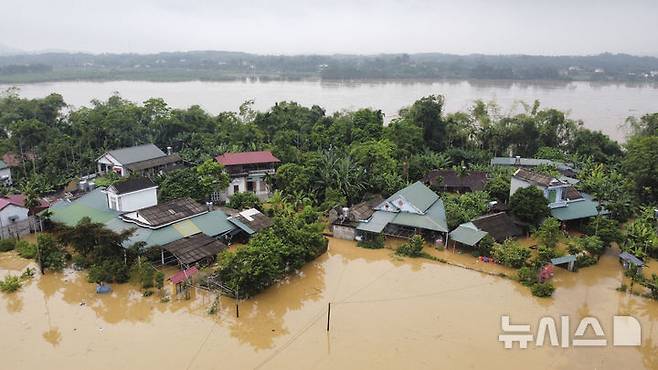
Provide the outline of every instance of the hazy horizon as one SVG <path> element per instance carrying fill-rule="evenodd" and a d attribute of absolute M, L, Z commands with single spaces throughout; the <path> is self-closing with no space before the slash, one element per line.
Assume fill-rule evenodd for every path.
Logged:
<path fill-rule="evenodd" d="M 173 0 L 146 0 L 138 2 L 119 0 L 112 2 L 64 0 L 55 2 L 44 0 L 9 0 L 0 15 L 0 46 L 27 52 L 52 51 L 102 53 L 131 53 L 148 54 L 160 52 L 217 50 L 273 55 L 330 54 L 372 54 L 423 53 L 510 55 L 594 55 L 606 52 L 658 57 L 658 22 L 654 21 L 658 4 L 651 0 L 637 0 L 631 4 L 608 0 L 556 1 L 468 0 L 457 3 L 446 1 L 410 0 L 309 1 L 293 0 L 273 3 L 263 0 L 249 2 L 192 0 L 183 4 Z"/>

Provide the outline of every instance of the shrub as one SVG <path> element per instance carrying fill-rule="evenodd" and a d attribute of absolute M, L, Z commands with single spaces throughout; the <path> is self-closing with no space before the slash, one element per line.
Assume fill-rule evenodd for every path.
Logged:
<path fill-rule="evenodd" d="M 384 243 L 385 241 L 384 236 L 380 234 L 375 234 L 374 236 L 362 239 L 357 242 L 357 246 L 360 247 L 368 249 L 380 249 L 384 247 Z"/>
<path fill-rule="evenodd" d="M 504 265 L 509 267 L 518 268 L 522 267 L 531 254 L 530 250 L 520 245 L 518 242 L 508 239 L 502 244 L 494 245 L 491 250 L 492 252 L 492 256 L 495 260 Z"/>
<path fill-rule="evenodd" d="M 0 242 L 0 252 L 5 252 L 10 251 L 14 249 L 16 245 L 16 240 L 11 238 L 9 239 L 1 239 Z"/>
<path fill-rule="evenodd" d="M 560 221 L 552 217 L 550 217 L 544 220 L 537 230 L 534 235 L 540 242 L 542 244 L 548 247 L 553 248 L 556 246 L 562 234 L 560 227 Z"/>
<path fill-rule="evenodd" d="M 408 242 L 404 244 L 397 248 L 396 254 L 404 256 L 413 257 L 418 257 L 422 255 L 423 248 L 424 244 L 424 239 L 419 235 L 414 235 Z"/>
<path fill-rule="evenodd" d="M 123 283 L 129 281 L 129 267 L 124 264 L 123 261 L 117 260 L 107 260 L 100 263 L 91 265 L 88 271 L 88 281 L 97 283 L 100 282 L 110 282 Z"/>
<path fill-rule="evenodd" d="M 158 271 L 155 275 L 155 287 L 159 289 L 162 289 L 164 286 L 164 273 L 163 273 L 160 271 Z"/>
<path fill-rule="evenodd" d="M 477 246 L 478 252 L 480 256 L 489 256 L 491 253 L 491 249 L 495 243 L 495 241 L 491 235 L 487 234 L 484 238 L 481 239 Z"/>
<path fill-rule="evenodd" d="M 48 234 L 40 234 L 37 238 L 37 249 L 40 253 L 40 262 L 43 268 L 47 268 L 56 271 L 60 271 L 64 268 L 66 261 L 66 254 L 63 248 L 55 239 L 55 238 Z"/>
<path fill-rule="evenodd" d="M 531 286 L 531 291 L 534 296 L 541 297 L 551 297 L 555 289 L 551 282 L 545 282 L 543 283 L 536 283 Z"/>
<path fill-rule="evenodd" d="M 143 289 L 149 289 L 154 287 L 154 279 L 155 271 L 153 267 L 147 264 L 142 264 L 141 266 L 137 267 L 136 271 L 140 282 Z"/>
<path fill-rule="evenodd" d="M 36 257 L 37 253 L 37 249 L 36 245 L 35 245 L 23 240 L 18 240 L 15 247 L 17 252 L 21 257 L 29 259 L 33 259 Z"/>
<path fill-rule="evenodd" d="M 0 291 L 7 293 L 11 293 L 16 291 L 21 288 L 22 285 L 20 277 L 11 275 L 6 275 L 8 276 L 5 276 L 4 280 L 0 281 Z"/>
<path fill-rule="evenodd" d="M 546 217 L 550 216 L 550 211 L 548 207 L 548 201 L 544 196 L 543 192 L 534 186 L 530 186 L 530 187 L 518 189 L 510 198 L 510 209 L 512 213 L 522 221 L 529 223 L 533 225 L 538 225 L 540 221 Z"/>
<path fill-rule="evenodd" d="M 232 195 L 227 205 L 228 207 L 240 210 L 251 208 L 261 209 L 261 203 L 258 197 L 254 193 L 250 192 L 239 192 Z"/>
<path fill-rule="evenodd" d="M 540 266 L 550 262 L 552 258 L 558 257 L 558 253 L 552 248 L 544 246 L 540 246 L 538 249 L 538 253 L 536 262 L 540 265 Z"/>
<path fill-rule="evenodd" d="M 582 231 L 590 236 L 598 236 L 605 246 L 605 247 L 609 247 L 612 242 L 620 243 L 623 239 L 623 234 L 621 230 L 621 226 L 619 222 L 615 220 L 605 217 L 599 216 L 592 219 L 583 226 Z"/>
<path fill-rule="evenodd" d="M 524 266 L 519 269 L 517 273 L 517 276 L 519 280 L 523 285 L 530 286 L 535 283 L 537 282 L 537 271 L 527 266 Z"/>

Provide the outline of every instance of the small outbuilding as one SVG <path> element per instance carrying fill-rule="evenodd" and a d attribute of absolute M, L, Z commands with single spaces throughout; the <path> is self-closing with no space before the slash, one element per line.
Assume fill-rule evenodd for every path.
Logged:
<path fill-rule="evenodd" d="M 218 240 L 201 233 L 173 241 L 162 246 L 162 249 L 167 252 L 165 258 L 167 262 L 173 257 L 180 265 L 187 266 L 197 263 L 209 264 L 213 261 L 219 252 L 228 248 L 225 244 Z"/>
<path fill-rule="evenodd" d="M 463 173 L 453 170 L 432 170 L 424 177 L 423 182 L 431 188 L 445 192 L 456 192 L 460 193 L 480 191 L 484 190 L 487 183 L 487 173 L 480 171 L 467 171 Z"/>
<path fill-rule="evenodd" d="M 623 265 L 624 269 L 628 269 L 632 265 L 636 266 L 636 267 L 640 268 L 644 267 L 644 262 L 633 254 L 626 252 L 621 252 L 619 255 L 619 259 L 621 264 Z"/>

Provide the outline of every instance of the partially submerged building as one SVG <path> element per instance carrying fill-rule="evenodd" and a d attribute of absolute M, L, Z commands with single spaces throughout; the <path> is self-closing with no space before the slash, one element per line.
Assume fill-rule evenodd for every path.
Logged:
<path fill-rule="evenodd" d="M 220 155 L 215 158 L 218 163 L 222 164 L 231 178 L 228 188 L 224 191 L 216 194 L 212 197 L 214 201 L 224 201 L 230 198 L 233 194 L 241 192 L 253 192 L 260 200 L 267 200 L 271 195 L 271 189 L 265 180 L 268 175 L 275 175 L 276 167 L 281 161 L 269 151 L 253 151 L 247 152 L 227 153 Z"/>
<path fill-rule="evenodd" d="M 480 191 L 484 190 L 487 183 L 487 173 L 482 171 L 467 171 L 463 173 L 453 170 L 432 170 L 426 175 L 422 181 L 431 188 L 445 192 L 455 192 L 460 193 Z"/>
<path fill-rule="evenodd" d="M 370 218 L 375 211 L 375 208 L 383 202 L 384 198 L 380 195 L 376 195 L 369 199 L 354 205 L 351 207 L 336 207 L 329 212 L 329 220 L 331 224 L 332 234 L 335 238 L 350 240 L 354 240 L 356 238 L 357 232 L 356 228 L 358 227 L 360 222 L 364 222 L 370 219 Z"/>
<path fill-rule="evenodd" d="M 469 222 L 461 224 L 449 233 L 449 240 L 469 246 L 476 246 L 485 236 L 489 235 L 497 242 L 502 242 L 508 239 L 518 237 L 523 235 L 523 231 L 519 226 L 515 224 L 512 218 L 504 212 L 500 212 L 492 214 L 485 215 L 474 219 Z"/>
<path fill-rule="evenodd" d="M 551 215 L 561 221 L 568 221 L 584 219 L 609 213 L 600 207 L 599 203 L 588 194 L 578 191 L 572 184 L 544 174 L 538 173 L 523 169 L 518 169 L 511 178 L 510 191 L 510 197 L 519 189 L 534 186 L 541 190 L 548 201 Z"/>
<path fill-rule="evenodd" d="M 182 167 L 182 158 L 177 154 L 171 152 L 171 147 L 167 148 L 168 153 L 166 154 L 153 144 L 145 144 L 141 145 L 111 150 L 105 153 L 97 159 L 97 169 L 99 174 L 105 174 L 113 172 L 123 177 L 131 175 L 152 176 Z"/>
<path fill-rule="evenodd" d="M 430 237 L 447 234 L 448 230 L 444 205 L 439 196 L 420 181 L 400 190 L 372 208 L 373 212 L 367 220 L 360 221 L 357 227 L 357 238 L 362 237 L 366 238 L 371 234 L 382 234 L 387 236 L 408 238 L 416 234 L 423 234 Z"/>
<path fill-rule="evenodd" d="M 159 204 L 157 198 L 143 197 L 122 197 L 121 210 L 109 207 L 116 192 L 100 187 L 75 199 L 61 199 L 50 207 L 52 221 L 69 226 L 75 226 L 85 217 L 96 223 L 103 223 L 108 229 L 118 232 L 133 230 L 133 234 L 122 245 L 127 248 L 136 243 L 142 243 L 144 248 L 162 248 L 162 263 L 170 262 L 165 254 L 167 248 L 177 253 L 170 252 L 179 262 L 192 263 L 191 258 L 198 262 L 216 255 L 215 251 L 222 248 L 220 244 L 211 241 L 216 240 L 222 243 L 236 233 L 242 232 L 236 225 L 228 220 L 228 215 L 221 210 L 216 210 L 200 204 L 189 198 L 176 199 Z M 150 192 L 152 183 L 143 180 L 141 188 L 134 183 L 130 187 L 131 193 L 143 191 Z M 150 199 L 151 204 L 145 204 L 144 199 Z M 119 193 L 124 188 L 118 184 Z M 117 184 L 112 186 L 117 190 Z"/>

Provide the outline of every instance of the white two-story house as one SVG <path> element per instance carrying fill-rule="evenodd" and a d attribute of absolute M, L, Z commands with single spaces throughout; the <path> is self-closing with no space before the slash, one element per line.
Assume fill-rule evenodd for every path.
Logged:
<path fill-rule="evenodd" d="M 146 176 L 154 175 L 180 167 L 182 163 L 181 157 L 177 154 L 171 152 L 171 148 L 167 148 L 169 152 L 166 154 L 153 144 L 146 144 L 136 146 L 111 150 L 99 157 L 97 161 L 98 173 L 102 175 L 111 172 L 113 172 L 123 177 L 135 174 Z"/>
<path fill-rule="evenodd" d="M 530 171 L 525 169 L 519 169 L 512 175 L 510 186 L 510 197 L 519 189 L 534 186 L 543 191 L 544 196 L 548 201 L 548 207 L 550 208 L 552 216 L 562 221 L 567 221 L 583 219 L 609 213 L 600 207 L 598 202 L 592 199 L 590 195 L 579 191 L 571 184 L 547 175 Z"/>
<path fill-rule="evenodd" d="M 271 190 L 265 180 L 266 176 L 273 175 L 280 160 L 273 155 L 270 151 L 255 151 L 250 152 L 226 153 L 216 157 L 217 162 L 223 165 L 225 169 L 231 178 L 228 188 L 223 192 L 216 195 L 213 200 L 227 200 L 234 194 L 240 192 L 251 192 L 257 195 L 259 199 L 263 200 L 268 199 L 271 194 Z"/>

